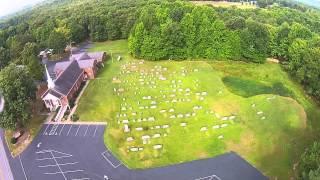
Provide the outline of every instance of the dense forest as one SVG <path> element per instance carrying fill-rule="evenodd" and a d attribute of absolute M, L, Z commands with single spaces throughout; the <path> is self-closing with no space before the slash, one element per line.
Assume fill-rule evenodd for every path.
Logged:
<path fill-rule="evenodd" d="M 89 38 L 93 41 L 103 41 L 108 40 L 123 39 L 127 38 L 133 25 L 134 25 L 137 15 L 137 10 L 148 3 L 160 3 L 160 1 L 132 0 L 128 1 L 124 0 L 118 1 L 113 0 L 108 1 L 98 0 L 93 1 L 87 0 L 86 1 L 74 0 L 69 1 L 63 0 L 56 0 L 47 2 L 32 10 L 8 19 L 0 24 L 0 68 L 5 67 L 10 62 L 14 62 L 18 64 L 26 65 L 31 68 L 37 64 L 35 55 L 42 49 L 47 48 L 53 48 L 56 53 L 62 53 L 67 43 L 74 42 L 79 43 Z M 41 79 L 41 76 L 35 75 L 35 79 Z"/>

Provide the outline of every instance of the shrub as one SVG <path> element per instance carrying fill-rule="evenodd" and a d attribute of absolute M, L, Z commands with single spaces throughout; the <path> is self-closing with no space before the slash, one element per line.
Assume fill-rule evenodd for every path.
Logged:
<path fill-rule="evenodd" d="M 315 143 L 305 150 L 305 151 L 301 156 L 299 164 L 297 170 L 298 168 L 298 175 L 297 179 L 311 179 L 310 176 L 313 177 L 319 173 L 320 161 L 320 143 L 318 142 L 313 142 Z"/>
<path fill-rule="evenodd" d="M 71 120 L 75 122 L 79 120 L 79 116 L 77 114 L 73 114 L 71 118 Z"/>
<path fill-rule="evenodd" d="M 10 139 L 11 144 L 16 144 L 18 139 L 13 137 L 12 136 L 11 141 Z"/>

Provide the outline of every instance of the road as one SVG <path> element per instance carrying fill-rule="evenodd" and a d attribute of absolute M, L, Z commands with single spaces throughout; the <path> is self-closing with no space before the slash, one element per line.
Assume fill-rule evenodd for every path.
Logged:
<path fill-rule="evenodd" d="M 10 156 L 9 152 L 8 154 L 8 149 L 6 149 L 7 147 L 4 136 L 4 132 L 3 129 L 0 128 L 0 179 L 3 178 L 3 180 L 13 180 L 13 176 L 9 163 L 8 156 Z"/>

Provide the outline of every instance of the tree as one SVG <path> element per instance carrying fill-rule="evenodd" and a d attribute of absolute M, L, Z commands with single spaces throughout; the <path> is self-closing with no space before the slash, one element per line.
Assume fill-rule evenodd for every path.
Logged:
<path fill-rule="evenodd" d="M 181 21 L 181 28 L 182 34 L 184 37 L 186 47 L 186 55 L 189 59 L 190 58 L 194 57 L 193 50 L 195 45 L 196 37 L 196 28 L 194 24 L 194 21 L 192 15 L 193 14 L 187 13 L 183 18 Z"/>
<path fill-rule="evenodd" d="M 133 32 L 130 36 L 128 42 L 129 40 L 129 50 L 131 54 L 135 57 L 140 57 L 141 55 L 141 48 L 143 43 L 144 35 L 144 26 L 142 22 L 141 22 L 135 26 L 133 30 Z"/>
<path fill-rule="evenodd" d="M 305 150 L 300 159 L 300 161 L 298 165 L 298 179 L 313 180 L 317 180 L 320 178 L 319 174 L 320 162 L 320 143 L 318 142 L 314 142 L 310 147 Z"/>
<path fill-rule="evenodd" d="M 46 21 L 46 23 L 39 25 L 34 31 L 34 36 L 36 37 L 37 41 L 41 47 L 43 47 L 47 48 L 48 43 L 48 39 L 50 35 L 50 34 L 55 27 L 55 22 L 52 20 L 48 19 L 48 21 Z"/>
<path fill-rule="evenodd" d="M 293 41 L 288 50 L 290 59 L 289 60 L 289 71 L 293 74 L 295 75 L 299 82 L 302 82 L 304 78 L 304 69 L 302 65 L 304 64 L 303 59 L 307 52 L 308 45 L 306 40 L 298 39 L 297 39 Z"/>
<path fill-rule="evenodd" d="M 274 43 L 271 49 L 271 55 L 276 57 L 278 58 L 287 59 L 288 57 L 289 40 L 288 36 L 290 31 L 290 27 L 288 23 L 283 23 L 277 30 L 274 39 Z"/>
<path fill-rule="evenodd" d="M 210 29 L 210 34 L 207 39 L 208 43 L 207 45 L 206 56 L 207 57 L 211 59 L 215 58 L 218 59 L 226 59 L 230 58 L 231 53 L 232 49 L 232 45 L 229 43 L 230 39 L 229 40 L 230 34 L 231 32 L 228 31 L 225 26 L 223 21 L 219 20 L 216 20 L 216 21 L 212 23 L 211 27 L 207 27 Z"/>
<path fill-rule="evenodd" d="M 298 23 L 293 23 L 293 24 L 290 29 L 291 29 L 288 35 L 289 41 L 292 42 L 296 39 L 298 38 L 303 39 L 310 39 L 312 37 L 312 33 L 311 33 L 310 29 L 309 29 L 306 27 Z"/>
<path fill-rule="evenodd" d="M 14 60 L 15 59 L 17 59 L 20 55 L 21 52 L 23 48 L 23 46 L 19 41 L 16 36 L 12 37 L 11 37 L 7 39 L 7 46 L 9 47 L 10 51 L 10 58 Z"/>
<path fill-rule="evenodd" d="M 48 39 L 48 47 L 54 49 L 56 52 L 61 53 L 63 52 L 65 47 L 67 43 L 67 41 L 66 37 L 64 37 L 63 33 L 55 31 L 54 29 L 50 34 L 50 35 Z"/>
<path fill-rule="evenodd" d="M 226 27 L 227 27 L 232 30 L 240 30 L 245 28 L 246 27 L 246 23 L 244 18 L 242 17 L 235 17 L 231 19 L 226 22 Z"/>
<path fill-rule="evenodd" d="M 0 48 L 0 70 L 3 68 L 9 63 L 10 59 L 10 54 L 8 49 L 1 47 Z"/>
<path fill-rule="evenodd" d="M 10 64 L 5 68 L 1 70 L 0 75 L 0 88 L 4 97 L 6 103 L 4 110 L 0 115 L 0 127 L 7 129 L 12 129 L 23 126 L 27 123 L 29 119 L 31 114 L 29 109 L 31 101 L 35 98 L 35 94 L 36 88 L 30 75 L 26 68 L 22 66 L 17 66 L 14 64 Z"/>
<path fill-rule="evenodd" d="M 241 40 L 242 56 L 246 59 L 250 61 L 257 62 L 264 62 L 266 58 L 269 46 L 269 34 L 267 28 L 263 24 L 256 22 L 252 20 L 248 20 L 246 27 L 247 26 L 240 34 Z"/>
<path fill-rule="evenodd" d="M 25 60 L 25 62 L 28 64 L 25 64 L 28 70 L 30 75 L 31 75 L 33 79 L 38 80 L 42 80 L 43 78 L 44 72 L 43 74 L 44 70 L 44 69 L 41 63 L 40 62 L 38 57 L 34 55 L 32 55 L 28 57 Z"/>
<path fill-rule="evenodd" d="M 166 54 L 164 58 L 169 59 L 183 59 L 186 57 L 184 52 L 185 42 L 184 37 L 182 33 L 181 28 L 179 23 L 168 20 L 167 22 L 161 25 L 161 39 L 162 39 L 164 43 L 163 45 L 164 51 Z"/>
<path fill-rule="evenodd" d="M 43 67 L 41 64 L 39 59 L 36 55 L 39 51 L 39 49 L 35 43 L 26 43 L 26 44 L 22 52 L 21 53 L 21 59 L 19 63 L 19 64 L 24 65 L 26 66 L 30 74 L 34 79 L 38 80 L 42 80 L 43 76 Z"/>
<path fill-rule="evenodd" d="M 76 21 L 74 20 L 70 20 L 72 21 L 68 24 L 68 28 L 70 29 L 70 40 L 76 42 L 76 43 L 80 43 L 81 42 L 87 38 L 86 35 L 85 30 L 80 24 L 76 23 Z"/>
<path fill-rule="evenodd" d="M 144 36 L 143 45 L 142 43 L 141 50 L 141 56 L 151 60 L 157 60 L 164 59 L 164 58 L 166 55 L 167 54 L 165 49 L 163 48 L 164 43 L 160 36 L 161 32 L 157 29 L 156 29 L 149 34 L 151 35 L 148 35 Z"/>

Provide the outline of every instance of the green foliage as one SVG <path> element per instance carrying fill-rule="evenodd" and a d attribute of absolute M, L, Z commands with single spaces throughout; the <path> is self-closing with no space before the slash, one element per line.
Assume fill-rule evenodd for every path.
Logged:
<path fill-rule="evenodd" d="M 12 137 L 10 140 L 11 145 L 12 144 L 16 144 L 18 140 L 17 138 Z"/>
<path fill-rule="evenodd" d="M 241 30 L 245 28 L 246 27 L 246 23 L 244 18 L 242 17 L 237 16 L 233 18 L 228 20 L 226 23 L 226 25 L 229 29 L 234 30 Z"/>
<path fill-rule="evenodd" d="M 216 19 L 216 13 L 210 7 L 195 7 L 193 10 L 188 4 L 178 3 L 165 3 L 158 6 L 152 5 L 145 7 L 142 11 L 136 25 L 133 30 L 130 37 L 129 42 L 130 51 L 134 56 L 153 60 L 166 59 L 183 59 L 195 57 L 212 59 L 216 58 L 221 59 L 227 59 L 232 58 L 240 53 L 234 53 L 232 49 L 239 50 L 239 45 L 240 41 L 238 41 L 237 34 L 227 29 L 223 21 Z M 156 9 L 156 12 L 155 12 L 150 9 Z M 142 42 L 140 38 L 145 38 Z"/>
<path fill-rule="evenodd" d="M 300 161 L 298 165 L 298 177 L 299 179 L 310 180 L 318 180 L 320 177 L 320 143 L 318 142 L 314 142 L 310 147 L 305 150 L 300 159 Z"/>
<path fill-rule="evenodd" d="M 264 62 L 267 56 L 268 49 L 270 37 L 268 32 L 266 26 L 260 23 L 253 21 L 249 20 L 246 24 L 247 24 L 247 28 L 242 31 L 240 37 L 241 35 L 241 42 L 242 56 L 247 59 L 251 61 L 260 63 Z"/>
<path fill-rule="evenodd" d="M 58 53 L 62 53 L 67 44 L 67 40 L 63 33 L 62 32 L 58 32 L 54 30 L 54 31 L 51 32 L 48 39 L 48 47 L 53 49 Z"/>
<path fill-rule="evenodd" d="M 310 171 L 308 177 L 309 175 L 309 180 L 320 180 L 320 166 L 318 169 L 314 170 L 312 170 Z"/>
<path fill-rule="evenodd" d="M 1 47 L 0 48 L 0 70 L 3 68 L 9 63 L 10 59 L 10 53 L 8 49 Z"/>
<path fill-rule="evenodd" d="M 5 128 L 13 129 L 17 127 L 25 125 L 30 117 L 30 104 L 31 100 L 35 98 L 35 94 L 36 88 L 30 75 L 28 71 L 25 67 L 17 66 L 15 64 L 11 64 L 5 68 L 1 70 L 0 75 L 0 88 L 3 94 L 6 103 L 4 110 L 0 115 L 0 127 Z"/>
<path fill-rule="evenodd" d="M 290 42 L 291 42 L 296 39 L 298 38 L 303 39 L 310 39 L 312 37 L 312 33 L 311 33 L 310 29 L 309 29 L 303 25 L 298 23 L 294 23 L 291 27 L 291 29 L 288 35 L 288 38 Z"/>
<path fill-rule="evenodd" d="M 271 46 L 271 55 L 275 57 L 284 59 L 288 59 L 289 54 L 288 53 L 289 44 L 289 40 L 288 36 L 291 30 L 289 24 L 285 22 L 286 23 L 281 24 L 281 25 L 276 31 L 275 36 L 273 40 L 273 44 L 269 45 Z"/>
<path fill-rule="evenodd" d="M 42 80 L 43 76 L 43 67 L 40 62 L 40 59 L 36 56 L 35 55 L 39 50 L 36 44 L 34 43 L 26 43 L 22 52 L 21 53 L 21 59 L 18 63 L 27 67 L 29 72 L 34 79 L 38 80 Z"/>
<path fill-rule="evenodd" d="M 75 122 L 79 120 L 79 116 L 76 114 L 74 114 L 71 116 L 71 120 Z"/>

